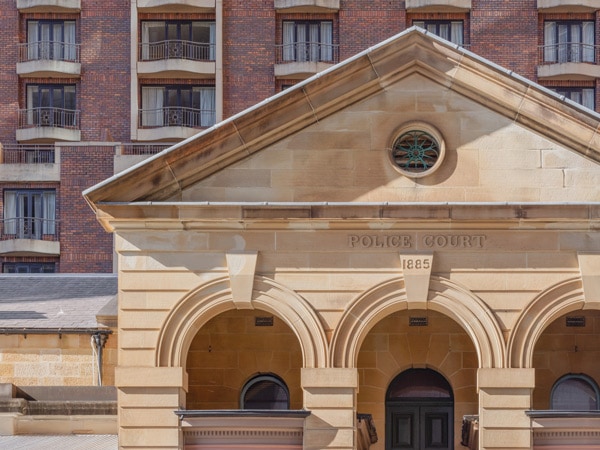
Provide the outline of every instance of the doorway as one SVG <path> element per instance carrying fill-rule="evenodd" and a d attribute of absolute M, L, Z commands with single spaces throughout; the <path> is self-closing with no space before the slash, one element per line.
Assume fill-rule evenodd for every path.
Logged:
<path fill-rule="evenodd" d="M 409 369 L 398 375 L 389 385 L 386 396 L 386 450 L 454 450 L 453 438 L 454 400 L 451 386 L 442 375 L 432 369 Z"/>

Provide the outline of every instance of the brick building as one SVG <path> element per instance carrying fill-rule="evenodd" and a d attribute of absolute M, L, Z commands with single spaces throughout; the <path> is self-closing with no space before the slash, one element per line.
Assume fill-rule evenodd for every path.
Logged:
<path fill-rule="evenodd" d="M 141 0 L 136 2 L 75 0 L 1 0 L 0 41 L 4 50 L 1 62 L 0 115 L 2 231 L 0 237 L 0 260 L 3 272 L 111 272 L 113 268 L 112 240 L 95 222 L 79 192 L 92 185 L 162 149 L 247 108 L 300 81 L 416 24 L 504 67 L 594 109 L 598 103 L 600 8 L 595 0 L 282 0 L 250 2 L 237 0 Z"/>

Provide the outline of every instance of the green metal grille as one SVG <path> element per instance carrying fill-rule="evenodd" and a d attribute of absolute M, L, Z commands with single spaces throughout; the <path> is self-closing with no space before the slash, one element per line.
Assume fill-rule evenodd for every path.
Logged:
<path fill-rule="evenodd" d="M 402 170 L 411 173 L 422 173 L 432 168 L 438 160 L 440 156 L 440 148 L 438 143 L 435 138 L 425 131 L 417 130 L 412 130 L 402 134 L 395 142 L 392 151 L 392 158 L 396 165 Z"/>

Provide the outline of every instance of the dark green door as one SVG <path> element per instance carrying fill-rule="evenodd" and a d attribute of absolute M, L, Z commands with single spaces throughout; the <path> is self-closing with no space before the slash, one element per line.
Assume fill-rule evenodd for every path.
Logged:
<path fill-rule="evenodd" d="M 437 372 L 427 369 L 410 369 L 396 377 L 388 389 L 386 404 L 386 450 L 453 450 L 453 400 L 452 391 L 448 382 Z"/>

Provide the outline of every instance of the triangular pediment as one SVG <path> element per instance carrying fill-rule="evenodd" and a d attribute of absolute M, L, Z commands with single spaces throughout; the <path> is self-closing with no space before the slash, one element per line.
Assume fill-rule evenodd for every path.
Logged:
<path fill-rule="evenodd" d="M 600 200 L 596 189 L 600 156 L 599 115 L 562 98 L 531 82 L 422 30 L 413 28 L 325 71 L 199 134 L 84 192 L 91 204 L 141 202 L 504 202 L 568 202 Z M 413 126 L 420 130 L 430 131 L 445 143 L 445 153 L 438 169 L 430 175 L 414 177 L 395 166 L 389 152 L 399 134 Z"/>

